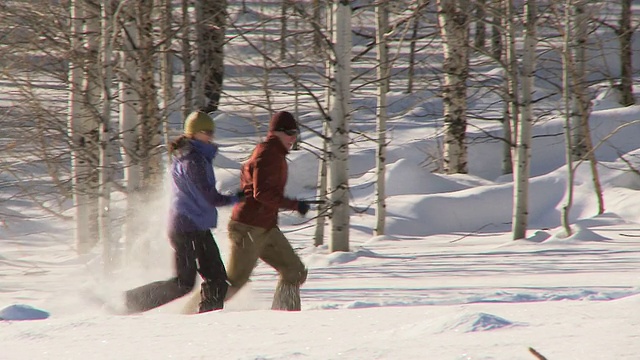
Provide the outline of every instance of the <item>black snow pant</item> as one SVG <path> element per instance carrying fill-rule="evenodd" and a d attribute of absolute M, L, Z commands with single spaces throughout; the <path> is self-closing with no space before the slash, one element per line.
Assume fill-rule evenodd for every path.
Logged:
<path fill-rule="evenodd" d="M 198 272 L 203 279 L 201 291 L 201 300 L 199 312 L 205 312 L 223 308 L 223 303 L 228 287 L 227 274 L 217 245 L 210 231 L 202 231 L 170 234 L 170 239 L 175 252 L 175 264 L 176 276 L 167 280 L 154 282 L 126 291 L 125 296 L 126 305 L 128 312 L 133 313 L 146 311 L 161 306 L 185 295 L 194 288 Z"/>

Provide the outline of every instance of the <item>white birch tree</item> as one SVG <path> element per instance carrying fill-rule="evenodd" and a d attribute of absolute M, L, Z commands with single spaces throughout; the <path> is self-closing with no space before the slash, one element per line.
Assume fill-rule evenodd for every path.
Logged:
<path fill-rule="evenodd" d="M 474 46 L 475 50 L 483 51 L 485 49 L 486 39 L 486 32 L 487 0 L 475 0 L 475 29 Z"/>
<path fill-rule="evenodd" d="M 114 29 L 114 4 L 112 0 L 107 0 L 102 3 L 101 10 L 101 20 L 100 63 L 102 68 L 101 87 L 101 108 L 99 134 L 99 205 L 98 218 L 100 239 L 103 245 L 103 262 L 105 273 L 109 273 L 114 270 L 117 249 L 113 239 L 111 227 L 111 187 L 112 178 L 111 145 L 112 138 L 111 129 L 111 112 L 112 94 L 111 89 L 113 78 L 112 49 L 112 41 Z"/>
<path fill-rule="evenodd" d="M 223 50 L 227 16 L 227 0 L 217 0 L 213 1 L 196 1 L 196 32 L 198 41 L 197 48 L 198 68 L 196 103 L 196 107 L 207 113 L 216 111 L 220 102 L 224 73 L 224 54 Z"/>
<path fill-rule="evenodd" d="M 534 75 L 535 71 L 537 39 L 537 0 L 526 0 L 525 5 L 526 16 L 522 76 L 522 106 L 520 123 L 516 146 L 516 170 L 514 174 L 514 193 L 513 212 L 512 231 L 514 240 L 526 238 L 528 220 L 528 192 L 530 169 L 531 135 L 533 119 L 533 114 L 532 110 L 533 102 Z"/>
<path fill-rule="evenodd" d="M 495 60 L 501 60 L 503 55 L 504 47 L 503 34 L 505 33 L 504 12 L 504 0 L 491 0 L 492 17 L 491 28 L 491 51 L 492 55 Z"/>
<path fill-rule="evenodd" d="M 190 6 L 189 5 L 191 0 L 182 0 L 181 4 L 182 16 L 181 21 L 182 25 L 181 38 L 181 51 L 183 70 L 183 118 L 186 118 L 193 110 L 194 103 L 193 84 L 193 71 L 192 66 L 191 43 L 190 36 L 191 24 L 189 13 Z"/>
<path fill-rule="evenodd" d="M 588 117 L 590 102 L 587 95 L 586 78 L 586 45 L 588 33 L 588 15 L 586 12 L 586 1 L 576 0 L 574 5 L 575 7 L 574 21 L 575 31 L 570 28 L 570 39 L 572 43 L 568 50 L 575 54 L 575 56 L 570 57 L 571 62 L 568 66 L 569 74 L 573 84 L 571 96 L 573 106 L 570 115 L 573 140 L 572 143 L 572 157 L 574 161 L 582 159 L 588 152 L 586 145 L 585 130 L 582 119 L 584 114 Z"/>
<path fill-rule="evenodd" d="M 506 66 L 505 77 L 505 87 L 506 97 L 503 119 L 504 136 L 507 141 L 506 147 L 503 152 L 504 156 L 502 169 L 504 175 L 513 173 L 514 146 L 518 135 L 518 126 L 520 118 L 520 113 L 518 105 L 519 97 L 519 71 L 516 46 L 516 35 L 515 26 L 516 18 L 513 0 L 504 0 L 504 6 L 501 11 L 504 15 L 502 22 L 505 30 L 505 62 Z"/>
<path fill-rule="evenodd" d="M 387 145 L 386 135 L 387 109 L 387 94 L 389 86 L 389 65 L 387 41 L 386 37 L 389 26 L 389 16 L 388 3 L 383 0 L 378 2 L 375 9 L 376 15 L 376 36 L 377 52 L 376 59 L 378 63 L 377 68 L 377 105 L 376 110 L 377 124 L 376 131 L 378 137 L 376 151 L 376 181 L 375 185 L 376 207 L 376 223 L 374 231 L 374 235 L 385 235 L 385 229 L 386 207 L 385 182 L 386 149 Z"/>
<path fill-rule="evenodd" d="M 93 245 L 91 240 L 89 203 L 90 199 L 87 181 L 91 174 L 90 162 L 87 158 L 84 136 L 85 132 L 83 118 L 85 104 L 82 91 L 82 86 L 84 75 L 82 57 L 82 46 L 84 14 L 82 0 L 71 0 L 70 5 L 71 26 L 70 33 L 70 44 L 73 55 L 70 59 L 69 66 L 69 107 L 68 124 L 70 136 L 73 144 L 71 154 L 72 164 L 71 169 L 72 173 L 71 177 L 73 186 L 72 192 L 74 205 L 74 218 L 76 225 L 74 234 L 77 253 L 83 254 L 89 251 Z"/>
<path fill-rule="evenodd" d="M 330 136 L 330 169 L 329 190 L 332 208 L 331 227 L 331 239 L 329 247 L 331 252 L 349 250 L 349 233 L 350 215 L 349 192 L 348 156 L 349 138 L 349 119 L 351 115 L 351 99 L 350 90 L 352 37 L 351 24 L 351 12 L 350 1 L 344 0 L 331 1 L 335 11 L 334 36 L 333 42 L 335 53 L 335 61 L 333 65 L 332 85 L 334 89 L 331 113 Z"/>
<path fill-rule="evenodd" d="M 280 32 L 280 39 L 279 43 L 280 47 L 280 52 L 279 56 L 280 60 L 284 60 L 286 57 L 288 30 L 287 28 L 288 24 L 287 14 L 289 6 L 289 0 L 282 0 L 281 7 L 281 12 L 280 25 L 281 23 Z"/>
<path fill-rule="evenodd" d="M 157 0 L 159 11 L 159 16 L 161 21 L 159 42 L 160 58 L 160 81 L 162 112 L 162 132 L 164 136 L 164 143 L 168 144 L 170 140 L 169 118 L 173 112 L 171 106 L 174 102 L 173 98 L 174 94 L 173 87 L 173 65 L 171 47 L 173 37 L 172 24 L 172 0 Z M 167 155 L 167 162 L 171 162 L 169 154 Z"/>
<path fill-rule="evenodd" d="M 138 28 L 139 44 L 137 53 L 139 77 L 139 92 L 140 108 L 138 113 L 140 126 L 139 149 L 142 178 L 142 191 L 146 194 L 160 188 L 163 180 L 164 164 L 161 145 L 163 138 L 158 106 L 158 100 L 155 82 L 155 61 L 157 52 L 153 39 L 153 22 L 151 16 L 153 9 L 153 0 L 136 0 L 136 16 Z"/>
<path fill-rule="evenodd" d="M 497 0 L 491 0 L 491 4 L 490 8 L 492 14 L 491 55 L 496 63 L 500 63 L 504 70 L 503 83 L 501 89 L 501 96 L 503 101 L 502 120 L 503 138 L 501 174 L 513 174 L 513 130 L 512 105 L 516 102 L 512 100 L 513 93 L 511 90 L 517 81 L 512 70 L 517 64 L 509 59 L 515 59 L 515 42 L 511 43 L 510 41 L 513 36 L 513 28 L 515 20 L 513 17 L 513 10 L 507 10 L 511 5 L 509 1 Z M 507 46 L 512 44 L 514 48 Z M 513 49 L 513 53 L 509 50 Z"/>
<path fill-rule="evenodd" d="M 122 49 L 120 55 L 121 65 L 118 73 L 119 77 L 119 130 L 121 138 L 121 144 L 120 149 L 123 162 L 125 186 L 127 192 L 126 213 L 123 229 L 123 241 L 125 245 L 125 258 L 129 256 L 137 238 L 135 222 L 136 206 L 139 199 L 138 193 L 141 186 L 141 168 L 138 150 L 139 146 L 140 128 L 139 120 L 140 104 L 138 91 L 136 85 L 139 78 L 139 71 L 136 59 L 136 55 L 139 41 L 138 30 L 135 19 L 133 4 L 127 4 L 123 9 L 121 18 L 123 23 L 121 34 Z"/>
<path fill-rule="evenodd" d="M 319 25 L 321 21 L 324 5 L 324 0 L 312 0 L 313 11 L 312 14 L 312 23 Z M 318 30 L 318 26 L 313 26 L 314 29 L 313 34 L 313 45 L 316 55 L 320 55 L 323 47 L 323 34 Z M 326 33 L 325 36 L 329 36 Z"/>
<path fill-rule="evenodd" d="M 573 46 L 569 50 L 568 67 L 570 71 L 572 91 L 571 90 L 573 108 L 571 113 L 573 142 L 571 148 L 574 161 L 588 160 L 591 171 L 595 194 L 598 201 L 598 214 L 604 213 L 604 198 L 591 136 L 589 120 L 591 109 L 591 98 L 588 93 L 587 78 L 587 58 L 586 58 L 589 21 L 591 17 L 589 1 L 585 0 L 575 0 L 574 26 L 568 30 L 576 29 L 570 35 L 570 39 L 573 39 Z"/>
<path fill-rule="evenodd" d="M 318 167 L 318 179 L 317 183 L 318 189 L 318 198 L 322 200 L 328 200 L 328 164 L 329 150 L 330 118 L 323 120 L 322 134 L 322 147 Z M 326 203 L 318 205 L 318 214 L 316 218 L 316 225 L 314 233 L 314 245 L 317 246 L 323 245 L 324 241 L 326 220 L 327 214 L 330 208 L 330 204 Z M 324 90 L 324 106 L 327 111 L 331 110 L 333 96 L 331 79 L 333 70 L 332 61 L 332 57 L 327 50 L 323 64 L 324 65 L 325 77 L 328 81 L 327 85 Z M 326 33 L 323 35 L 328 39 L 333 39 L 334 27 L 334 15 L 333 11 L 325 11 L 325 17 Z M 320 31 L 321 29 L 317 21 L 318 26 L 314 26 L 314 40 L 317 44 L 322 45 L 323 34 Z M 314 9 L 314 18 L 318 20 L 321 12 Z M 320 0 L 314 0 L 314 5 L 320 7 Z M 320 47 L 316 51 L 317 54 L 323 47 Z"/>
<path fill-rule="evenodd" d="M 564 127 L 566 168 L 567 169 L 565 202 L 562 208 L 561 215 L 561 223 L 567 237 L 572 236 L 572 231 L 569 217 L 573 199 L 574 170 L 573 166 L 572 143 L 572 137 L 571 133 L 572 129 L 571 122 L 571 92 L 570 88 L 571 78 L 571 55 L 570 57 L 571 48 L 570 44 L 571 40 L 571 33 L 572 19 L 570 14 L 572 4 L 572 0 L 567 0 L 564 5 L 564 25 L 562 59 L 562 89 L 565 117 Z"/>
<path fill-rule="evenodd" d="M 411 19 L 411 35 L 409 43 L 409 56 L 407 70 L 407 86 L 406 93 L 412 93 L 414 86 L 414 79 L 416 60 L 416 48 L 418 35 L 418 31 L 420 26 L 421 18 L 421 14 L 424 9 L 429 4 L 430 0 L 418 0 L 418 1 L 413 12 L 413 15 Z"/>
<path fill-rule="evenodd" d="M 82 49 L 83 57 L 75 57 L 82 60 L 77 64 L 73 64 L 71 70 L 73 78 L 71 96 L 72 109 L 69 121 L 74 144 L 73 168 L 74 194 L 76 229 L 75 233 L 77 250 L 80 254 L 87 253 L 99 242 L 98 221 L 98 176 L 97 172 L 98 164 L 98 126 L 99 122 L 98 109 L 100 98 L 100 86 L 98 78 L 101 71 L 98 66 L 98 48 L 100 41 L 100 6 L 86 0 L 73 1 L 71 9 L 76 12 L 72 17 L 72 31 L 75 35 L 72 46 Z"/>
<path fill-rule="evenodd" d="M 443 62 L 444 82 L 442 94 L 443 98 L 444 120 L 445 127 L 444 132 L 444 167 L 447 174 L 468 173 L 467 158 L 466 131 L 467 121 L 466 117 L 467 107 L 467 82 L 469 70 L 469 17 L 467 13 L 470 3 L 466 0 L 438 0 L 438 21 L 443 40 L 444 61 Z"/>
<path fill-rule="evenodd" d="M 621 95 L 620 104 L 624 106 L 635 105 L 635 98 L 633 92 L 633 72 L 632 49 L 634 29 L 631 23 L 633 11 L 632 6 L 632 0 L 621 0 L 621 10 L 618 34 L 620 39 L 620 44 L 621 52 L 620 56 L 621 72 Z"/>
<path fill-rule="evenodd" d="M 329 132 L 329 125 L 327 121 L 324 121 L 322 135 L 324 138 L 322 142 L 322 152 L 320 156 L 318 167 L 318 199 L 327 201 L 328 171 L 327 157 L 328 151 L 328 143 L 327 139 Z M 323 245 L 325 233 L 326 215 L 330 206 L 326 203 L 318 205 L 318 214 L 316 218 L 316 225 L 314 233 L 314 246 L 318 246 Z"/>

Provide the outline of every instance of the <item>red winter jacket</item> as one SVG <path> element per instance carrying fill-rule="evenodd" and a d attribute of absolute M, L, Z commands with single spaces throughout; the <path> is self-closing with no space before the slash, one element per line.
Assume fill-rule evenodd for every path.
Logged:
<path fill-rule="evenodd" d="M 288 166 L 286 160 L 288 151 L 282 142 L 274 135 L 270 134 L 265 141 L 257 145 L 249 160 L 242 166 L 240 185 L 246 196 L 245 201 L 235 204 L 232 212 L 231 219 L 248 225 L 269 229 L 277 226 L 278 212 L 280 208 L 296 210 L 298 205 L 297 200 L 285 197 L 284 192 L 288 174 Z"/>

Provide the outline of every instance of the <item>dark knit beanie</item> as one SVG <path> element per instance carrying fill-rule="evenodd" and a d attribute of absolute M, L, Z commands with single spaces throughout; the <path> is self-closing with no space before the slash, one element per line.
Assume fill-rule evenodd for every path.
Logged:
<path fill-rule="evenodd" d="M 215 124 L 213 120 L 207 113 L 199 111 L 194 111 L 186 118 L 184 126 L 184 133 L 188 135 L 192 135 L 202 131 L 215 131 Z"/>
<path fill-rule="evenodd" d="M 286 111 L 275 112 L 271 118 L 269 126 L 269 131 L 279 131 L 294 130 L 298 130 L 297 124 L 292 114 Z"/>

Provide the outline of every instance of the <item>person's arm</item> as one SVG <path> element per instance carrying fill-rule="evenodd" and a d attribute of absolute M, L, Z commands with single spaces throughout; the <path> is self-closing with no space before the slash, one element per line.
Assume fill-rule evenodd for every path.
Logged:
<path fill-rule="evenodd" d="M 284 196 L 284 186 L 281 178 L 282 168 L 282 163 L 279 159 L 272 157 L 265 153 L 256 161 L 252 176 L 253 180 L 253 196 L 259 202 L 273 208 L 281 208 L 293 210 L 298 210 L 298 201 Z"/>
<path fill-rule="evenodd" d="M 186 168 L 186 172 L 189 179 L 202 196 L 211 204 L 217 207 L 236 203 L 240 199 L 235 195 L 224 195 L 219 193 L 214 184 L 209 183 L 207 176 L 206 166 L 210 166 L 207 161 L 200 157 L 195 157 L 192 161 L 188 162 Z"/>

